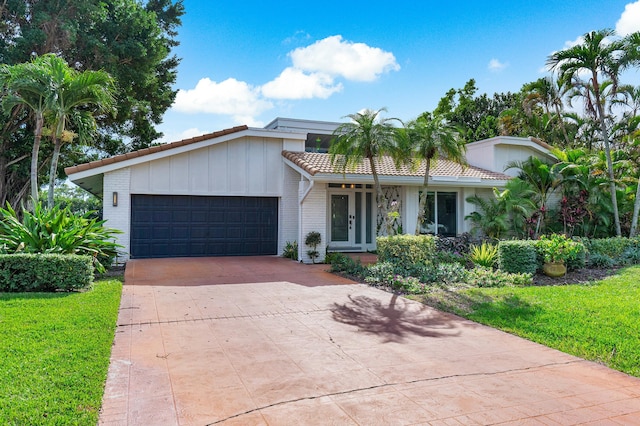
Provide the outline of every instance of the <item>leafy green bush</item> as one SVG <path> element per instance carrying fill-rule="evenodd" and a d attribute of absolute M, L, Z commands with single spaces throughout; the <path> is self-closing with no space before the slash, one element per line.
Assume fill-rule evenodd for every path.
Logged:
<path fill-rule="evenodd" d="M 552 234 L 550 235 L 542 235 L 538 241 L 535 244 L 536 249 L 541 253 L 545 263 L 561 263 L 565 264 L 570 260 L 576 258 L 580 250 L 581 242 L 574 241 L 561 234 Z"/>
<path fill-rule="evenodd" d="M 334 253 L 330 255 L 331 265 L 330 272 L 343 272 L 350 275 L 359 276 L 364 276 L 365 274 L 366 268 L 362 265 L 360 260 L 355 260 L 341 253 Z"/>
<path fill-rule="evenodd" d="M 520 273 L 535 274 L 538 267 L 537 256 L 535 245 L 535 241 L 527 240 L 507 240 L 505 241 L 500 241 L 498 245 L 498 266 L 500 270 L 510 273 Z"/>
<path fill-rule="evenodd" d="M 395 275 L 391 281 L 391 289 L 398 291 L 408 294 L 416 294 L 423 293 L 425 289 L 425 285 L 421 283 L 419 279 L 411 276 L 405 277 L 401 275 Z"/>
<path fill-rule="evenodd" d="M 469 256 L 470 260 L 476 265 L 491 268 L 495 265 L 498 255 L 498 250 L 497 246 L 484 242 L 479 246 L 475 245 L 471 245 Z"/>
<path fill-rule="evenodd" d="M 640 248 L 640 239 L 637 237 L 633 238 L 615 237 L 610 238 L 590 239 L 583 240 L 589 254 L 595 254 L 606 255 L 613 259 L 619 259 L 628 248 Z"/>
<path fill-rule="evenodd" d="M 86 288 L 93 282 L 94 268 L 92 258 L 87 256 L 56 254 L 0 254 L 0 291 L 11 292 L 53 291 L 60 290 L 67 291 Z"/>
<path fill-rule="evenodd" d="M 283 250 L 283 254 L 281 255 L 285 258 L 288 258 L 294 260 L 298 260 L 298 245 L 297 241 L 292 241 L 294 242 L 287 241 Z"/>
<path fill-rule="evenodd" d="M 393 264 L 389 262 L 378 262 L 375 264 L 373 264 L 367 267 L 365 273 L 365 282 L 375 285 L 380 284 L 389 284 L 393 278 L 395 274 L 395 268 Z"/>
<path fill-rule="evenodd" d="M 105 272 L 104 265 L 111 263 L 117 254 L 117 250 L 120 246 L 113 241 L 114 235 L 122 232 L 117 230 L 103 227 L 105 221 L 98 220 L 87 215 L 79 216 L 72 214 L 68 208 L 62 209 L 55 207 L 49 210 L 38 203 L 32 213 L 24 208 L 22 212 L 23 220 L 19 219 L 17 214 L 8 203 L 6 209 L 0 208 L 0 252 L 9 254 L 16 253 L 42 253 L 73 254 L 90 256 L 93 260 L 95 269 L 99 272 Z"/>
<path fill-rule="evenodd" d="M 468 284 L 475 287 L 494 287 L 517 286 L 524 286 L 532 284 L 532 273 L 510 273 L 499 270 L 494 270 L 490 268 L 480 266 L 466 272 L 466 277 L 465 279 Z"/>
<path fill-rule="evenodd" d="M 433 259 L 433 263 L 437 264 L 448 263 L 450 264 L 453 263 L 459 264 L 465 266 L 467 263 L 467 259 L 461 254 L 454 252 L 442 251 L 438 251 Z"/>
<path fill-rule="evenodd" d="M 634 247 L 629 247 L 623 252 L 622 256 L 622 259 L 625 264 L 631 265 L 640 264 L 640 248 Z"/>
<path fill-rule="evenodd" d="M 588 263 L 590 267 L 595 268 L 605 269 L 610 268 L 616 265 L 616 263 L 613 258 L 605 254 L 595 253 L 589 256 Z"/>
<path fill-rule="evenodd" d="M 431 263 L 436 253 L 435 237 L 431 235 L 422 235 L 418 236 L 412 235 L 396 235 L 387 237 L 377 237 L 377 244 L 378 260 L 384 262 L 390 262 L 394 264 L 405 268 L 409 268 L 416 264 Z"/>
<path fill-rule="evenodd" d="M 586 255 L 587 253 L 585 245 L 580 241 L 580 243 L 574 257 L 567 260 L 566 265 L 568 271 L 572 271 L 584 268 L 586 265 Z"/>
<path fill-rule="evenodd" d="M 321 234 L 316 231 L 311 231 L 306 235 L 305 240 L 305 245 L 306 245 L 312 248 L 306 252 L 311 259 L 315 265 L 315 259 L 318 257 L 319 253 L 317 250 L 317 246 L 321 243 Z"/>

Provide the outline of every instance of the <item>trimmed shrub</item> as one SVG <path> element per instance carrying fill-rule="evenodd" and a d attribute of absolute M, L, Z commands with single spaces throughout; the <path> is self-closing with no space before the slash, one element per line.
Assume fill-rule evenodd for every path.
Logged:
<path fill-rule="evenodd" d="M 341 253 L 334 253 L 330 256 L 331 264 L 330 272 L 343 272 L 350 275 L 359 276 L 364 276 L 366 268 L 362 265 L 359 259 L 354 261 L 353 259 Z"/>
<path fill-rule="evenodd" d="M 621 258 L 625 251 L 629 248 L 640 248 L 640 239 L 637 237 L 634 238 L 616 237 L 611 238 L 589 239 L 582 239 L 590 255 L 596 254 L 605 255 L 615 260 Z"/>
<path fill-rule="evenodd" d="M 0 291 L 13 292 L 58 291 L 68 291 L 86 288 L 93 282 L 94 267 L 92 257 L 88 256 L 57 254 L 1 254 L 0 259 Z"/>
<path fill-rule="evenodd" d="M 383 262 L 390 262 L 398 266 L 408 269 L 417 264 L 432 263 L 436 253 L 435 237 L 431 235 L 422 235 L 418 236 L 412 235 L 395 235 L 397 236 L 381 237 L 377 237 L 377 243 L 378 261 Z"/>
<path fill-rule="evenodd" d="M 535 241 L 529 240 L 507 240 L 505 241 L 500 241 L 498 245 L 498 266 L 501 271 L 512 273 L 520 273 L 535 274 L 538 268 L 537 253 L 535 246 Z"/>
<path fill-rule="evenodd" d="M 466 272 L 466 283 L 475 287 L 494 287 L 517 286 L 522 286 L 531 285 L 532 281 L 532 274 L 528 273 L 510 273 L 499 270 L 495 270 L 480 266 Z"/>

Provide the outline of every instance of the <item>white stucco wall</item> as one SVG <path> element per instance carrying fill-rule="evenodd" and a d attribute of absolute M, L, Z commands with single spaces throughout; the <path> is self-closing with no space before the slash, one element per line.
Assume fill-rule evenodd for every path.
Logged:
<path fill-rule="evenodd" d="M 124 247 L 120 249 L 123 253 L 123 257 L 118 257 L 117 262 L 123 262 L 129 259 L 130 245 L 130 221 L 131 215 L 130 192 L 129 181 L 130 183 L 130 168 L 125 168 L 111 172 L 105 173 L 104 177 L 103 196 L 103 218 L 107 221 L 105 226 L 117 229 L 124 232 L 116 236 L 116 242 Z M 112 201 L 114 192 L 118 192 L 118 205 L 114 207 Z"/>
<path fill-rule="evenodd" d="M 304 200 L 301 206 L 300 223 L 300 231 L 298 241 L 299 244 L 300 258 L 304 263 L 312 263 L 311 258 L 306 254 L 310 247 L 305 246 L 304 239 L 309 232 L 316 231 L 320 233 L 321 237 L 321 245 L 316 248 L 319 253 L 319 257 L 315 261 L 320 262 L 324 260 L 326 249 L 328 243 L 327 236 L 327 184 L 316 183 Z M 299 194 L 301 197 L 307 187 L 303 184 L 299 186 Z"/>

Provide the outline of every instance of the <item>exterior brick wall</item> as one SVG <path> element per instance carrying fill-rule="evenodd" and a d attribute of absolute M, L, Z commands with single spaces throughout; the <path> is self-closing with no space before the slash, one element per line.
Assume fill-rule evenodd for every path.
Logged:
<path fill-rule="evenodd" d="M 130 169 L 129 167 L 111 172 L 105 173 L 104 177 L 103 192 L 103 218 L 107 221 L 105 226 L 117 229 L 124 233 L 117 235 L 116 242 L 124 247 L 120 249 L 124 254 L 115 261 L 121 263 L 129 260 L 130 244 L 130 220 L 131 216 L 130 191 Z M 118 205 L 113 207 L 112 202 L 114 192 L 118 192 Z"/>

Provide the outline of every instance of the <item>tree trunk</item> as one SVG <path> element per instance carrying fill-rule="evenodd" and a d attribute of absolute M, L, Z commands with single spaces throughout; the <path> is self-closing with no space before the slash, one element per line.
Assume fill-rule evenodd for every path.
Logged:
<path fill-rule="evenodd" d="M 378 211 L 382 216 L 383 220 L 381 225 L 381 229 L 387 230 L 389 221 L 387 215 L 387 202 L 386 198 L 383 193 L 377 172 L 377 170 L 374 159 L 373 157 L 369 157 L 369 160 L 374 182 L 376 196 L 376 200 Z"/>
<path fill-rule="evenodd" d="M 39 190 L 37 177 L 38 173 L 38 158 L 43 126 L 44 124 L 44 118 L 42 113 L 36 112 L 36 126 L 34 132 L 34 143 L 32 148 L 31 163 L 30 177 L 31 183 L 31 197 L 34 204 L 38 202 L 38 190 Z"/>
<path fill-rule="evenodd" d="M 638 218 L 640 211 L 640 178 L 639 176 L 637 188 L 635 196 L 634 207 L 632 219 L 630 232 L 629 237 L 631 238 L 637 235 Z"/>
<path fill-rule="evenodd" d="M 426 167 L 425 174 L 422 191 L 419 198 L 419 209 L 418 213 L 416 226 L 415 235 L 420 235 L 422 226 L 426 220 L 425 213 L 426 205 L 428 197 L 428 182 L 430 167 L 430 159 L 426 159 Z"/>
<path fill-rule="evenodd" d="M 617 197 L 614 172 L 611 154 L 611 149 L 604 114 L 604 108 L 601 101 L 599 86 L 597 80 L 597 75 L 593 74 L 593 87 L 595 96 L 602 136 L 604 144 L 607 163 L 609 182 L 614 218 L 614 222 L 617 236 L 622 237 L 618 206 L 617 203 Z"/>
<path fill-rule="evenodd" d="M 49 209 L 54 208 L 54 196 L 55 182 L 57 175 L 57 171 L 58 163 L 61 147 L 61 140 L 54 135 L 53 138 L 54 145 L 54 149 L 52 155 L 50 170 L 49 178 L 48 199 L 48 204 Z"/>

